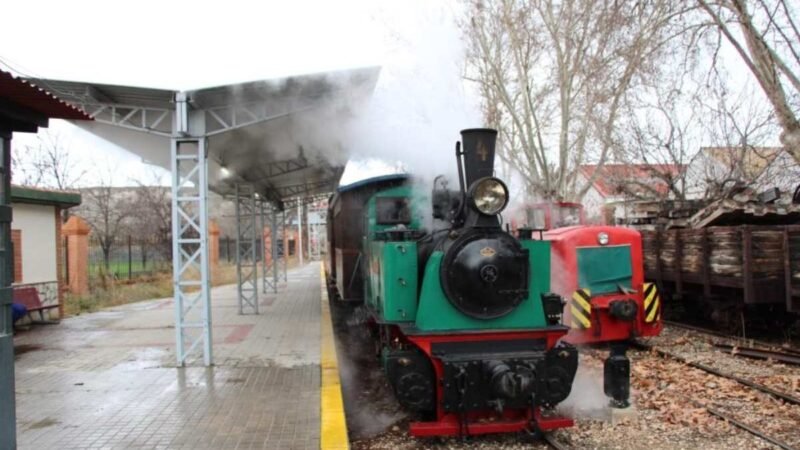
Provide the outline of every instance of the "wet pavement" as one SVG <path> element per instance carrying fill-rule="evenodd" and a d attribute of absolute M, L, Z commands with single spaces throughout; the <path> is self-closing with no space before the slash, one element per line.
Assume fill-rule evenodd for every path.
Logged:
<path fill-rule="evenodd" d="M 174 312 L 171 299 L 154 300 L 127 305 L 63 320 L 59 325 L 36 326 L 15 336 L 18 448 L 242 448 L 319 449 L 320 393 L 320 267 L 316 263 L 289 272 L 289 282 L 276 294 L 260 294 L 261 315 L 238 315 L 235 284 L 212 289 L 212 314 L 215 367 L 204 368 L 200 360 L 185 368 L 176 368 L 174 349 Z"/>

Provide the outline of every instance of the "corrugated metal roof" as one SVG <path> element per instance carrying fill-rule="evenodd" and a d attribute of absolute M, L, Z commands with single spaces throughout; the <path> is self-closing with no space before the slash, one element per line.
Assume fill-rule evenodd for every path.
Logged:
<path fill-rule="evenodd" d="M 110 104 L 117 104 L 150 108 L 173 109 L 174 97 L 177 91 L 142 87 L 126 86 L 63 80 L 41 79 L 33 79 L 32 81 L 47 87 L 65 101 L 76 104 L 93 104 L 97 103 Z"/>
<path fill-rule="evenodd" d="M 313 196 L 334 191 L 347 161 L 347 149 L 341 141 L 341 131 L 368 99 L 375 87 L 380 69 L 371 67 L 323 73 L 300 75 L 278 79 L 257 81 L 185 91 L 192 110 L 203 114 L 207 139 L 210 188 L 223 195 L 232 193 L 236 182 L 254 183 L 257 192 L 274 201 Z M 94 122 L 77 125 L 138 155 L 150 163 L 170 169 L 169 150 L 177 91 L 46 79 L 42 83 L 53 88 L 66 100 L 81 105 L 97 116 Z M 146 115 L 140 109 L 159 109 Z M 230 174 L 222 177 L 222 167 Z"/>
<path fill-rule="evenodd" d="M 90 116 L 80 109 L 58 98 L 49 92 L 26 80 L 14 77 L 11 73 L 0 70 L 0 97 L 17 105 L 41 114 L 49 118 L 53 118 L 73 120 L 92 120 Z"/>

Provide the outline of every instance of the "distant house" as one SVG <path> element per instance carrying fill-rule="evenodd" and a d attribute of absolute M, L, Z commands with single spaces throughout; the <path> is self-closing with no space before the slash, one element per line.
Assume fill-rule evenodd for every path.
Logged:
<path fill-rule="evenodd" d="M 63 305 L 63 292 L 65 288 L 65 282 L 63 278 L 63 247 L 61 239 L 62 211 L 81 204 L 81 195 L 76 193 L 15 186 L 11 187 L 11 201 L 13 209 L 12 238 L 14 257 L 14 287 L 32 286 L 37 289 L 40 299 L 44 305 L 58 304 Z M 58 311 L 51 310 L 53 315 Z"/>
<path fill-rule="evenodd" d="M 587 221 L 591 223 L 613 223 L 618 219 L 626 218 L 628 203 L 634 200 L 661 198 L 668 198 L 671 192 L 670 183 L 679 183 L 685 166 L 669 164 L 605 164 L 598 167 L 598 165 L 580 165 L 577 184 L 579 188 L 585 186 L 592 179 L 591 185 L 581 201 L 584 206 Z"/>
<path fill-rule="evenodd" d="M 786 183 L 790 183 L 787 176 L 787 168 L 796 162 L 780 147 L 702 147 L 690 162 L 686 171 L 686 199 L 718 198 L 736 187 L 750 187 L 754 189 L 760 189 L 759 183 L 768 188 L 772 178 L 777 177 Z"/>
<path fill-rule="evenodd" d="M 793 193 L 800 183 L 800 163 L 786 150 L 780 152 L 762 172 L 757 177 L 754 184 L 754 188 L 761 191 L 774 187 L 779 188 L 781 192 Z"/>

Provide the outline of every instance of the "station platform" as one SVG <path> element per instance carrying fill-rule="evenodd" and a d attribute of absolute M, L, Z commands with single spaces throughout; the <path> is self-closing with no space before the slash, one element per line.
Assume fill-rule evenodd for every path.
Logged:
<path fill-rule="evenodd" d="M 343 428 L 340 394 L 332 333 L 325 331 L 330 321 L 321 282 L 320 263 L 313 263 L 289 272 L 288 283 L 275 294 L 260 294 L 260 315 L 238 315 L 235 284 L 212 289 L 212 322 L 215 366 L 202 368 L 202 359 L 193 366 L 178 369 L 175 360 L 174 312 L 172 299 L 145 301 L 66 319 L 57 325 L 38 325 L 15 336 L 18 448 L 224 448 L 317 449 L 324 443 L 321 439 L 322 416 L 333 414 L 333 428 Z M 332 400 L 324 397 L 325 347 L 333 351 L 328 382 Z M 333 430 L 334 435 L 346 435 L 346 429 Z"/>

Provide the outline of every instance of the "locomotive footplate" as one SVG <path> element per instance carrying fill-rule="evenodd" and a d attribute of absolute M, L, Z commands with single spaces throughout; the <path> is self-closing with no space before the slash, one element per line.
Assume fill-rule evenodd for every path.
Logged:
<path fill-rule="evenodd" d="M 467 342 L 450 342 L 432 343 L 431 354 L 443 363 L 442 407 L 445 412 L 463 413 L 471 411 L 492 409 L 500 413 L 507 409 L 534 407 L 551 407 L 568 397 L 577 368 L 577 351 L 572 345 L 561 343 L 547 351 L 545 339 L 515 339 Z"/>

